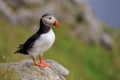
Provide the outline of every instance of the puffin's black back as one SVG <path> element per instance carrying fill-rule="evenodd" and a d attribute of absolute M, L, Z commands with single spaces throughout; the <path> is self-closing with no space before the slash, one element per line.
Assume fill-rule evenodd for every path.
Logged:
<path fill-rule="evenodd" d="M 35 41 L 39 36 L 40 35 L 34 35 L 30 37 L 24 44 L 20 44 L 18 48 L 20 48 L 14 52 L 17 53 L 28 54 L 28 49 L 29 51 L 30 47 L 31 49 Z"/>

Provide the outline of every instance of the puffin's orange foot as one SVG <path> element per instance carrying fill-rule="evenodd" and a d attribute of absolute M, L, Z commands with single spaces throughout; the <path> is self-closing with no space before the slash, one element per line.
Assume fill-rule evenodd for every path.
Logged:
<path fill-rule="evenodd" d="M 46 62 L 43 62 L 39 64 L 42 64 L 47 67 L 50 67 L 50 64 Z"/>
<path fill-rule="evenodd" d="M 43 63 L 35 64 L 36 66 L 45 67 L 50 67 L 50 64 L 45 62 L 41 62 Z"/>

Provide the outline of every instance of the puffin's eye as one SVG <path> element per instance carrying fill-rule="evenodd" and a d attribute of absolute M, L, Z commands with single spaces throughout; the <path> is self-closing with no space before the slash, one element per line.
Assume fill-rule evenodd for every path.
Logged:
<path fill-rule="evenodd" d="M 49 17 L 49 20 L 51 20 L 51 17 Z"/>

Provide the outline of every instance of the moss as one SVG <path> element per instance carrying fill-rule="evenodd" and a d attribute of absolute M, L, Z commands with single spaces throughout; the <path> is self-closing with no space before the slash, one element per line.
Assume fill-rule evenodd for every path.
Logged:
<path fill-rule="evenodd" d="M 0 69 L 0 80 L 19 80 L 19 79 L 17 75 L 12 69 L 8 68 L 9 69 L 1 68 Z"/>

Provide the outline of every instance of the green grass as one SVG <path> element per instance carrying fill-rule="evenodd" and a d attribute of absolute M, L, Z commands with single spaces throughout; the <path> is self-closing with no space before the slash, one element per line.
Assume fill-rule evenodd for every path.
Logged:
<path fill-rule="evenodd" d="M 115 62 L 117 61 L 120 50 L 117 49 L 120 47 L 119 45 L 118 45 L 111 51 L 109 51 L 105 49 L 99 45 L 93 44 L 89 44 L 89 45 L 83 42 L 75 36 L 73 34 L 71 37 L 72 31 L 73 31 L 71 26 L 65 24 L 61 24 L 61 27 L 58 29 L 54 29 L 54 30 L 56 34 L 56 39 L 55 43 L 51 49 L 44 54 L 44 59 L 51 59 L 55 60 L 70 70 L 70 75 L 68 76 L 68 80 L 120 80 L 118 77 L 120 76 L 120 69 L 117 63 Z M 33 34 L 29 29 L 20 25 L 18 25 L 15 27 L 14 27 L 7 21 L 3 19 L 0 19 L 0 57 L 0 61 L 1 63 L 8 62 L 13 62 L 20 61 L 30 57 L 19 54 L 15 54 L 13 53 L 18 45 L 19 44 L 24 42 L 29 36 Z M 4 80 L 8 80 L 7 78 L 13 75 L 9 75 L 9 73 L 5 73 L 6 75 L 4 78 Z M 115 44 L 118 44 L 116 43 L 120 44 L 120 38 L 117 38 Z M 0 72 L 4 72 L 4 70 L 0 69 Z M 8 79 L 11 80 L 16 80 L 14 76 L 13 79 Z M 0 74 L 1 77 L 4 74 Z M 111 32 L 110 30 L 109 32 Z"/>

